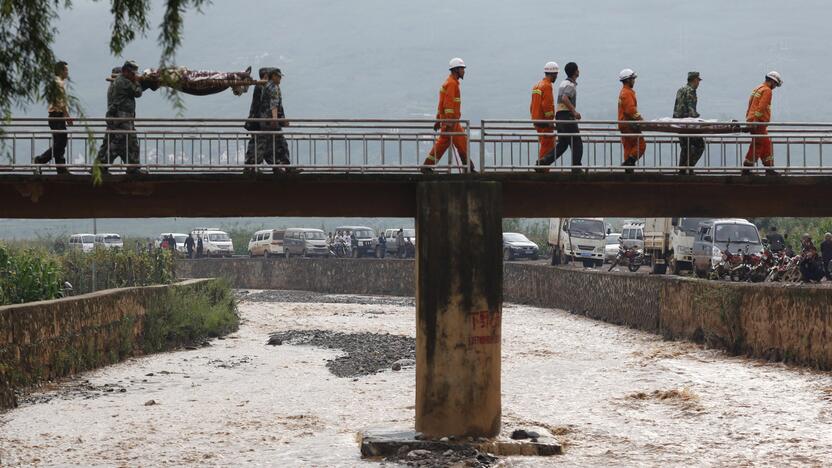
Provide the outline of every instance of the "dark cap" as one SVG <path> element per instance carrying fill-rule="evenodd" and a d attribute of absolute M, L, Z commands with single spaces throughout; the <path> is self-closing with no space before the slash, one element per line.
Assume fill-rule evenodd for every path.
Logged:
<path fill-rule="evenodd" d="M 701 81 L 700 73 L 696 71 L 690 71 L 687 76 L 687 80 L 690 81 L 694 79 L 700 79 Z"/>
<path fill-rule="evenodd" d="M 280 68 L 273 68 L 271 69 L 270 70 L 270 75 L 273 73 L 275 73 L 282 77 L 285 76 L 282 72 Z"/>
<path fill-rule="evenodd" d="M 138 71 L 139 68 L 137 63 L 135 61 L 129 60 L 127 61 L 126 61 L 122 67 L 122 70 L 127 69 L 131 69 L 134 71 Z"/>
<path fill-rule="evenodd" d="M 263 67 L 258 70 L 258 73 L 259 77 L 264 78 L 262 77 L 267 77 L 272 69 L 272 67 Z"/>

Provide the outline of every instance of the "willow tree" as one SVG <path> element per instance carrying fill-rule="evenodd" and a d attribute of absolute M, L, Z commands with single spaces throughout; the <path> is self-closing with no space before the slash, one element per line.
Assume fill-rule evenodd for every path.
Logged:
<path fill-rule="evenodd" d="M 72 0 L 0 0 L 0 111 L 5 118 L 11 117 L 12 108 L 47 99 L 57 92 L 53 78 L 56 58 L 52 48 L 57 30 L 55 23 L 61 12 L 72 8 Z M 151 28 L 148 18 L 153 1 L 149 0 L 109 0 L 109 6 L 113 20 L 109 48 L 113 55 L 120 55 L 126 46 L 136 38 L 146 36 Z M 160 67 L 172 64 L 177 48 L 181 45 L 184 14 L 189 9 L 199 10 L 211 0 L 163 0 L 164 14 L 158 29 L 158 41 L 161 50 Z M 71 98 L 71 104 L 77 109 L 77 101 Z M 106 2 L 97 0 L 103 8 Z"/>

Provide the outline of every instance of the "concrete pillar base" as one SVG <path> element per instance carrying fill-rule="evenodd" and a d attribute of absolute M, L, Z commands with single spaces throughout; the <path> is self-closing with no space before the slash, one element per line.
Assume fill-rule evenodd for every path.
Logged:
<path fill-rule="evenodd" d="M 563 454 L 562 445 L 550 434 L 541 428 L 535 428 L 540 433 L 540 437 L 534 440 L 488 439 L 472 439 L 434 440 L 426 439 L 419 433 L 412 431 L 381 430 L 367 431 L 359 434 L 362 457 L 372 459 L 407 459 L 409 453 L 416 450 L 430 452 L 437 457 L 451 450 L 455 452 L 475 451 L 496 456 L 551 456 Z"/>

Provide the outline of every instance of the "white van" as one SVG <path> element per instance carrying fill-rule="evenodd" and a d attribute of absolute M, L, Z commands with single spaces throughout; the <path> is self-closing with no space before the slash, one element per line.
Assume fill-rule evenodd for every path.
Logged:
<path fill-rule="evenodd" d="M 570 261 L 581 261 L 585 267 L 600 266 L 604 263 L 606 231 L 603 218 L 588 218 L 577 217 L 573 218 L 550 218 L 550 222 L 548 234 L 548 243 L 553 249 L 552 264 L 564 264 Z"/>
<path fill-rule="evenodd" d="M 119 234 L 115 233 L 103 233 L 95 235 L 94 247 L 98 248 L 117 249 L 123 249 L 123 242 Z"/>
<path fill-rule="evenodd" d="M 250 257 L 261 256 L 267 258 L 271 256 L 284 254 L 284 240 L 285 230 L 281 229 L 269 229 L 265 230 L 260 230 L 254 233 L 251 238 L 248 245 L 248 250 Z"/>
<path fill-rule="evenodd" d="M 70 237 L 69 242 L 69 248 L 79 250 L 85 253 L 91 252 L 94 248 L 95 235 L 86 233 L 80 234 L 74 234 Z"/>
<path fill-rule="evenodd" d="M 194 229 L 191 233 L 196 241 L 201 238 L 203 243 L 203 255 L 207 256 L 232 257 L 234 252 L 233 242 L 226 232 L 222 231 L 217 228 L 206 228 L 203 227 Z"/>
<path fill-rule="evenodd" d="M 186 253 L 187 251 L 185 244 L 186 239 L 188 238 L 188 234 L 180 233 L 172 233 L 168 232 L 166 233 L 162 233 L 155 239 L 154 244 L 157 249 L 161 248 L 162 241 L 167 237 L 172 235 L 176 243 L 176 250 L 182 253 Z M 196 237 L 194 241 L 196 243 Z"/>

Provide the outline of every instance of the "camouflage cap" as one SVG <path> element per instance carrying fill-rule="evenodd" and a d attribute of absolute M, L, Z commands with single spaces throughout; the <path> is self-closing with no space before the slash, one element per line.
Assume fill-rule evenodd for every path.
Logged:
<path fill-rule="evenodd" d="M 131 69 L 137 72 L 139 68 L 137 63 L 136 62 L 132 60 L 127 60 L 122 67 L 122 70 L 127 69 Z"/>
<path fill-rule="evenodd" d="M 694 79 L 700 79 L 701 81 L 700 73 L 697 71 L 690 71 L 689 73 L 688 71 L 687 79 L 688 81 L 692 81 Z"/>

